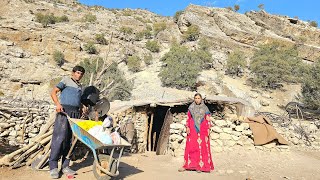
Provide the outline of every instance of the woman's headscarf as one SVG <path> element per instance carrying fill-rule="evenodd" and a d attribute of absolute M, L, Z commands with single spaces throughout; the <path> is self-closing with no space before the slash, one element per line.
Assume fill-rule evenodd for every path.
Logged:
<path fill-rule="evenodd" d="M 188 108 L 191 114 L 195 124 L 197 131 L 198 133 L 200 130 L 200 125 L 205 115 L 210 113 L 210 112 L 207 106 L 205 105 L 203 99 L 199 105 L 198 105 L 194 102 L 188 107 L 190 108 Z"/>

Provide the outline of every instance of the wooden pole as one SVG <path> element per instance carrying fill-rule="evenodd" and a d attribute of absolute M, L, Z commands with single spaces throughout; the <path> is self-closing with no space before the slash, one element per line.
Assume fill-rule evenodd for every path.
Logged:
<path fill-rule="evenodd" d="M 156 139 L 156 132 L 154 132 L 153 135 L 153 144 L 152 151 L 155 151 L 155 147 Z"/>
<path fill-rule="evenodd" d="M 149 126 L 149 130 L 148 137 L 149 135 L 148 142 L 148 151 L 151 151 L 151 140 L 152 134 L 151 136 L 153 124 L 154 114 L 152 111 L 151 118 Z"/>

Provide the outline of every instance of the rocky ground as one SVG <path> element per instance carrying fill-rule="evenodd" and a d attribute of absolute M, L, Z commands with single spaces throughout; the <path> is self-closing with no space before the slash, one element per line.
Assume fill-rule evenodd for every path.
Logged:
<path fill-rule="evenodd" d="M 266 180 L 270 179 L 275 180 L 287 179 L 294 180 L 314 180 L 319 179 L 320 169 L 320 152 L 299 149 L 295 150 L 294 149 L 289 152 L 265 152 L 257 150 L 250 150 L 248 151 L 242 150 L 223 153 L 217 153 L 213 154 L 215 169 L 213 173 L 184 172 L 180 173 L 176 170 L 183 164 L 183 157 L 160 156 L 150 153 L 128 155 L 122 158 L 119 169 L 120 173 L 119 179 L 137 180 L 144 179 L 192 180 L 193 179 L 221 179 L 226 180 L 241 179 Z M 1 179 L 5 180 L 10 179 L 22 180 L 27 179 L 39 180 L 45 179 L 49 179 L 49 173 L 44 171 L 35 171 L 26 167 L 14 170 L 10 170 L 5 167 L 0 169 Z M 74 163 L 73 168 L 77 170 L 79 174 L 75 178 L 81 180 L 94 179 L 92 171 L 92 157 L 80 163 Z M 65 179 L 64 175 L 61 179 Z"/>

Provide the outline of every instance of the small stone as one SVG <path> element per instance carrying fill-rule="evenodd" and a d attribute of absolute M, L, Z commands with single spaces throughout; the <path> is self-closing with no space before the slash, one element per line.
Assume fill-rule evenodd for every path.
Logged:
<path fill-rule="evenodd" d="M 298 145 L 299 143 L 299 139 L 295 137 L 290 140 L 294 145 Z"/>
<path fill-rule="evenodd" d="M 221 133 L 220 135 L 220 139 L 224 140 L 228 140 L 232 139 L 231 135 L 226 133 Z"/>
<path fill-rule="evenodd" d="M 248 130 L 250 127 L 248 123 L 243 123 L 240 125 L 244 127 L 244 130 Z"/>
<path fill-rule="evenodd" d="M 232 139 L 235 141 L 239 141 L 237 140 L 241 139 L 241 137 L 233 135 L 232 134 Z"/>
<path fill-rule="evenodd" d="M 243 146 L 244 145 L 243 141 L 239 141 L 238 140 L 237 145 Z"/>
<path fill-rule="evenodd" d="M 232 170 L 227 170 L 227 174 L 231 174 L 235 172 Z"/>
<path fill-rule="evenodd" d="M 252 135 L 252 131 L 250 130 L 243 130 L 242 133 L 247 136 L 248 136 Z"/>
<path fill-rule="evenodd" d="M 240 174 L 247 174 L 247 171 L 239 171 Z"/>
<path fill-rule="evenodd" d="M 226 140 L 226 145 L 230 147 L 234 146 L 236 143 L 235 141 L 231 140 L 227 141 Z"/>
<path fill-rule="evenodd" d="M 230 128 L 223 128 L 223 132 L 230 134 L 232 133 L 232 129 Z"/>
<path fill-rule="evenodd" d="M 241 136 L 243 134 L 241 132 L 233 131 L 232 134 L 236 136 Z"/>
<path fill-rule="evenodd" d="M 218 126 L 214 126 L 212 129 L 212 131 L 218 133 L 222 133 L 224 131 Z"/>
<path fill-rule="evenodd" d="M 279 145 L 278 148 L 281 149 L 288 149 L 291 148 L 287 145 Z"/>
<path fill-rule="evenodd" d="M 183 138 L 184 137 L 187 137 L 187 133 L 182 133 Z"/>
<path fill-rule="evenodd" d="M 172 129 L 178 130 L 182 130 L 186 127 L 185 126 L 179 123 L 173 123 L 171 124 L 170 125 L 171 130 Z"/>
<path fill-rule="evenodd" d="M 244 131 L 244 127 L 240 125 L 241 126 L 236 126 L 235 130 L 238 132 L 240 132 Z"/>
<path fill-rule="evenodd" d="M 9 134 L 9 136 L 15 136 L 13 137 L 17 136 L 17 131 L 11 131 Z"/>
<path fill-rule="evenodd" d="M 225 120 L 216 120 L 215 123 L 217 126 L 222 127 L 226 126 L 227 124 Z"/>
<path fill-rule="evenodd" d="M 262 98 L 263 97 L 267 99 L 271 99 L 271 96 L 268 94 L 264 94 L 266 93 L 262 94 Z"/>
<path fill-rule="evenodd" d="M 261 146 L 255 146 L 255 148 L 260 150 L 264 150 L 265 149 Z"/>
<path fill-rule="evenodd" d="M 270 104 L 270 102 L 265 100 L 261 100 L 260 103 L 262 106 L 269 106 Z"/>
<path fill-rule="evenodd" d="M 274 142 L 273 142 L 263 145 L 264 147 L 270 149 L 276 147 L 276 143 Z"/>
<path fill-rule="evenodd" d="M 217 147 L 213 147 L 212 150 L 215 152 L 222 152 L 223 151 L 222 147 L 218 146 Z"/>
<path fill-rule="evenodd" d="M 220 138 L 220 135 L 217 133 L 211 133 L 210 136 L 211 139 L 215 140 Z"/>
<path fill-rule="evenodd" d="M 218 139 L 215 141 L 219 144 L 217 145 L 223 146 L 224 145 L 222 141 L 219 139 Z"/>
<path fill-rule="evenodd" d="M 224 170 L 218 170 L 218 173 L 221 175 L 223 175 L 227 172 Z"/>
<path fill-rule="evenodd" d="M 7 130 L 7 131 L 2 132 L 0 135 L 0 137 L 5 137 L 9 135 L 10 131 Z"/>

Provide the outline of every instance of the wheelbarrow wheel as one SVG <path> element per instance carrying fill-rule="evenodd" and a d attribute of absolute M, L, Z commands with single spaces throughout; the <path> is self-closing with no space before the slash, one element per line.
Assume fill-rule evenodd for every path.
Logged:
<path fill-rule="evenodd" d="M 102 172 L 98 169 L 97 164 L 99 162 L 94 161 L 93 166 L 93 173 L 96 179 L 99 180 L 110 180 L 114 178 Z M 99 159 L 102 167 L 106 169 L 107 170 L 108 165 L 110 156 L 108 155 L 99 154 Z M 109 172 L 115 174 L 117 170 L 117 165 L 116 160 L 112 160 L 111 162 L 111 166 L 110 167 Z"/>

